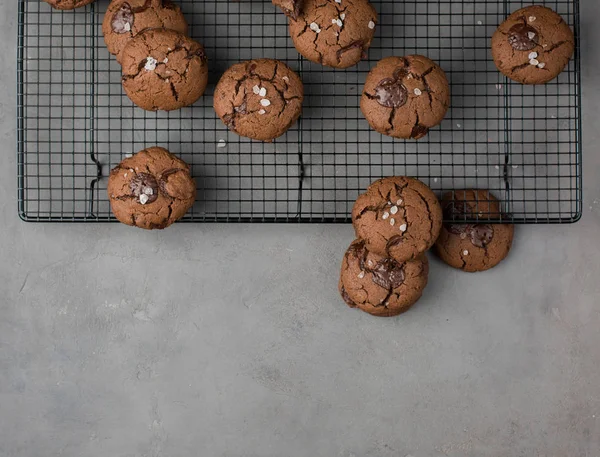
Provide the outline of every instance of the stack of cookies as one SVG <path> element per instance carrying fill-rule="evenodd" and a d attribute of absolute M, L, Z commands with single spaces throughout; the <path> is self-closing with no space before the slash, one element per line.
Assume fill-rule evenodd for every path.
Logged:
<path fill-rule="evenodd" d="M 204 94 L 208 81 L 208 72 L 207 59 L 203 46 L 187 36 L 188 26 L 180 7 L 169 0 L 113 0 L 110 4 L 103 20 L 103 32 L 106 45 L 110 53 L 116 56 L 117 61 L 122 65 L 122 85 L 129 98 L 138 106 L 149 111 L 163 110 L 167 111 L 174 110 L 193 104 Z"/>
<path fill-rule="evenodd" d="M 421 296 L 428 280 L 429 267 L 425 252 L 433 246 L 439 235 L 442 225 L 442 208 L 432 190 L 417 179 L 405 177 L 391 177 L 376 181 L 356 200 L 352 213 L 352 221 L 358 239 L 353 242 L 344 257 L 339 285 L 340 293 L 348 305 L 377 316 L 395 316 L 410 308 Z"/>
<path fill-rule="evenodd" d="M 343 260 L 338 290 L 345 302 L 352 308 L 358 308 L 372 315 L 388 317 L 397 315 L 407 310 L 419 300 L 428 281 L 429 265 L 425 252 L 433 246 L 440 259 L 452 267 L 469 272 L 475 272 L 487 270 L 499 264 L 509 253 L 513 239 L 514 229 L 513 225 L 487 224 L 486 220 L 503 218 L 499 202 L 489 191 L 477 190 L 464 190 L 447 192 L 440 203 L 431 189 L 417 179 L 405 177 L 391 177 L 376 181 L 356 200 L 352 213 L 352 220 L 357 237 L 348 248 Z M 460 219 L 482 221 L 474 224 L 459 223 Z M 455 222 L 442 223 L 444 219 Z"/>

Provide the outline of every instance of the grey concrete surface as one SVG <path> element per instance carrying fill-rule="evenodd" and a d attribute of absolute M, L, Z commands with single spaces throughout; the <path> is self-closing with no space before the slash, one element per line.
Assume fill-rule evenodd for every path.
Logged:
<path fill-rule="evenodd" d="M 0 139 L 3 145 L 0 164 L 0 456 L 151 457 L 174 456 L 342 456 L 346 457 L 429 456 L 600 456 L 600 154 L 598 150 L 600 91 L 600 6 L 596 0 L 583 0 L 583 34 L 585 215 L 577 226 L 519 226 L 511 258 L 493 271 L 472 276 L 453 271 L 433 260 L 430 284 L 421 303 L 399 319 L 380 320 L 347 309 L 337 296 L 336 285 L 339 257 L 353 236 L 349 226 L 241 226 L 183 225 L 161 233 L 146 233 L 115 225 L 31 225 L 19 221 L 16 210 L 15 153 L 15 97 L 16 1 L 1 0 Z"/>

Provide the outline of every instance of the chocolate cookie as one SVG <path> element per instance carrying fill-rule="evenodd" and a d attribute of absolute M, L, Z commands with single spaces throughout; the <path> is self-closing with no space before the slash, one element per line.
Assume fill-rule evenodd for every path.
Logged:
<path fill-rule="evenodd" d="M 190 175 L 190 168 L 187 164 L 164 149 L 159 147 L 152 147 L 143 150 L 132 157 L 125 159 L 111 171 L 108 183 L 108 191 L 112 212 L 119 221 L 125 224 L 146 229 L 163 229 L 169 226 L 182 217 L 193 205 L 196 194 L 196 187 L 193 179 Z"/>
<path fill-rule="evenodd" d="M 432 127 L 439 125 L 446 115 L 450 102 L 450 93 L 449 86 L 445 73 L 436 63 L 425 57 L 417 55 L 404 57 L 388 57 L 380 60 L 367 76 L 360 104 L 362 112 L 372 128 L 381 133 L 395 138 L 416 139 L 424 137 Z"/>
<path fill-rule="evenodd" d="M 117 61 L 121 63 L 121 52 L 132 37 L 149 28 L 162 28 L 174 30 L 187 36 L 188 25 L 179 6 L 168 0 L 113 0 L 110 4 L 104 17 L 102 28 L 106 46 L 111 54 L 116 55 Z"/>
<path fill-rule="evenodd" d="M 444 262 L 453 267 L 469 272 L 485 271 L 497 265 L 508 255 L 512 244 L 515 226 L 506 224 L 462 224 L 458 223 L 444 223 L 439 237 L 435 245 L 435 251 Z M 462 190 L 447 193 L 442 197 L 442 206 L 446 220 L 457 219 L 464 217 L 471 219 L 497 219 L 502 215 L 499 201 L 487 190 Z"/>
<path fill-rule="evenodd" d="M 429 267 L 427 258 L 423 253 L 415 259 L 404 263 L 400 263 L 390 258 L 385 258 L 374 254 L 367 249 L 364 240 L 355 240 L 348 249 L 343 260 L 339 284 L 339 289 L 342 297 L 349 306 L 376 316 L 386 317 L 395 316 L 407 310 L 419 300 L 427 283 Z"/>
<path fill-rule="evenodd" d="M 296 73 L 280 61 L 268 59 L 260 59 L 235 64 L 224 73 L 215 89 L 214 98 L 214 108 L 217 114 L 231 130 L 242 136 L 263 141 L 271 141 L 285 133 L 296 121 L 301 114 L 304 95 L 302 82 Z"/>
<path fill-rule="evenodd" d="M 416 258 L 434 244 L 439 234 L 442 223 L 442 209 L 434 193 L 427 186 L 417 179 L 405 177 L 391 177 L 376 181 L 356 200 L 352 213 L 352 219 L 357 237 L 363 239 L 367 248 L 375 254 L 384 257 L 391 257 L 400 263 Z"/>
<path fill-rule="evenodd" d="M 85 6 L 94 2 L 96 0 L 42 0 L 49 4 L 54 8 L 61 10 L 69 10 Z"/>
<path fill-rule="evenodd" d="M 327 66 L 338 68 L 347 68 L 357 64 L 362 58 L 366 58 L 366 52 L 370 46 L 373 38 L 377 21 L 377 13 L 368 0 L 305 0 L 301 13 L 296 20 L 289 18 L 289 31 L 295 46 L 299 53 L 309 60 Z"/>
<path fill-rule="evenodd" d="M 506 21 L 502 23 L 492 37 L 492 55 L 497 68 L 507 77 L 523 84 L 544 84 L 557 77 L 566 67 L 574 52 L 575 42 L 573 33 L 562 17 L 549 8 L 542 6 L 531 6 L 521 9 L 510 15 Z"/>
<path fill-rule="evenodd" d="M 148 29 L 131 38 L 122 52 L 122 85 L 129 98 L 138 106 L 149 111 L 163 110 L 168 111 L 178 109 L 192 104 L 197 101 L 204 92 L 208 81 L 208 72 L 207 59 L 202 46 L 195 41 L 176 31 L 163 29 Z"/>
<path fill-rule="evenodd" d="M 272 0 L 272 3 L 277 6 L 289 17 L 295 20 L 298 19 L 304 0 Z"/>

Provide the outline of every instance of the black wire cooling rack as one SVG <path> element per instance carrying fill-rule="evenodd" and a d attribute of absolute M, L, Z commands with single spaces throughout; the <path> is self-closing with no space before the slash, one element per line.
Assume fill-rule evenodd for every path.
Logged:
<path fill-rule="evenodd" d="M 390 175 L 417 176 L 438 192 L 471 187 L 489 189 L 504 202 L 505 222 L 524 223 L 575 222 L 582 211 L 580 81 L 579 45 L 567 71 L 548 85 L 533 87 L 510 82 L 495 69 L 489 49 L 491 35 L 508 13 L 533 2 L 478 0 L 371 0 L 379 13 L 379 26 L 367 60 L 346 71 L 327 69 L 300 58 L 288 37 L 286 18 L 268 1 L 179 0 L 195 38 L 206 46 L 211 71 L 209 90 L 195 106 L 170 113 L 150 113 L 134 107 L 121 90 L 119 65 L 105 49 L 100 26 L 109 1 L 101 0 L 85 8 L 67 12 L 54 11 L 40 0 L 19 0 L 18 95 L 18 200 L 20 217 L 28 221 L 113 221 L 106 195 L 107 174 L 127 155 L 152 145 L 164 146 L 191 164 L 198 184 L 198 201 L 184 221 L 265 222 L 347 222 L 355 199 L 373 180 Z M 392 140 L 371 130 L 359 111 L 359 98 L 367 71 L 382 57 L 421 53 L 440 63 L 451 81 L 452 106 L 444 123 L 419 142 Z M 234 62 L 263 56 L 283 60 L 302 75 L 306 94 L 303 118 L 286 135 L 270 144 L 252 142 L 227 131 L 212 110 L 212 92 L 219 75 Z M 579 44 L 579 0 L 555 0 L 535 3 L 552 7 L 572 26 Z"/>

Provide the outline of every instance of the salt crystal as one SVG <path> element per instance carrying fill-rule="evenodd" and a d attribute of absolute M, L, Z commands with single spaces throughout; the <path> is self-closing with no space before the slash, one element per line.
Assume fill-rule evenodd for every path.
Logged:
<path fill-rule="evenodd" d="M 369 29 L 374 29 L 376 24 L 372 21 L 371 20 L 368 24 Z"/>
<path fill-rule="evenodd" d="M 261 105 L 265 107 L 267 107 L 271 105 L 271 102 L 267 99 L 262 99 L 260 102 Z"/>
<path fill-rule="evenodd" d="M 414 90 L 414 94 L 418 96 L 419 96 L 423 93 L 422 92 L 419 88 L 415 88 Z"/>
<path fill-rule="evenodd" d="M 158 62 L 157 60 L 150 56 L 148 58 L 147 56 L 145 67 L 144 67 L 146 71 L 151 71 L 155 70 L 156 66 Z"/>
<path fill-rule="evenodd" d="M 314 22 L 312 22 L 309 26 L 311 30 L 315 31 L 316 33 L 320 33 L 321 31 L 321 30 L 318 24 Z"/>
<path fill-rule="evenodd" d="M 389 214 L 388 212 L 384 212 L 382 216 L 382 219 L 385 220 L 389 218 Z"/>
<path fill-rule="evenodd" d="M 226 147 L 226 141 L 224 139 L 220 139 L 218 142 L 217 146 L 218 148 L 222 148 Z"/>
<path fill-rule="evenodd" d="M 407 224 L 402 224 L 399 228 L 401 232 L 406 232 L 407 228 Z"/>
<path fill-rule="evenodd" d="M 253 88 L 253 93 L 257 95 L 260 93 L 260 89 L 258 85 L 255 85 Z"/>
<path fill-rule="evenodd" d="M 143 205 L 144 205 L 148 202 L 149 198 L 148 195 L 144 194 L 141 194 L 139 198 L 140 203 Z"/>

